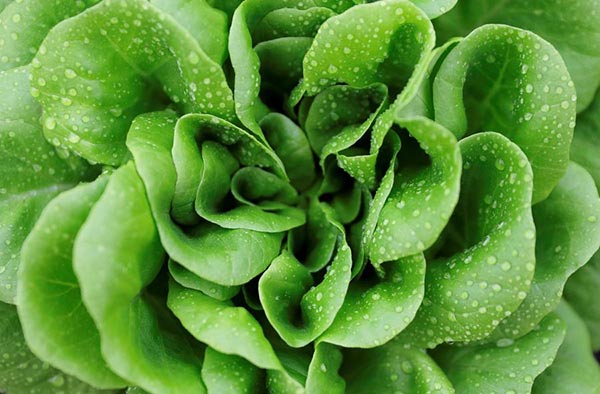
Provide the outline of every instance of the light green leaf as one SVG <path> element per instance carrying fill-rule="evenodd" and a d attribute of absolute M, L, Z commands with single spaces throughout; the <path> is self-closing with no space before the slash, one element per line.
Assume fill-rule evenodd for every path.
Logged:
<path fill-rule="evenodd" d="M 144 191 L 144 185 L 130 162 L 112 174 L 105 191 L 92 210 L 76 238 L 73 254 L 74 269 L 80 283 L 83 301 L 100 333 L 102 353 L 109 366 L 121 376 L 132 383 L 154 394 L 167 394 L 204 393 L 205 389 L 200 376 L 201 359 L 195 348 L 183 331 L 167 313 L 165 306 L 149 286 L 158 274 L 163 264 L 165 257 Z"/>
<path fill-rule="evenodd" d="M 81 12 L 99 2 L 101 0 L 83 0 L 79 1 L 65 0 L 21 0 L 8 3 L 0 7 L 0 71 L 9 69 L 28 64 L 33 58 L 40 45 L 51 29 L 60 22 Z"/>
<path fill-rule="evenodd" d="M 376 195 L 374 199 L 384 198 L 385 202 L 377 219 L 377 225 L 368 243 L 368 253 L 374 265 L 419 253 L 431 246 L 439 236 L 446 225 L 458 200 L 462 162 L 459 148 L 455 137 L 445 128 L 426 118 L 398 119 L 398 124 L 407 130 L 409 134 L 429 157 L 432 164 L 423 168 L 418 168 L 418 159 L 410 154 L 417 150 L 415 144 L 408 145 L 406 153 L 400 151 L 401 167 L 380 185 L 378 192 L 388 194 L 381 197 Z M 409 167 L 403 169 L 403 163 Z"/>
<path fill-rule="evenodd" d="M 222 353 L 240 356 L 263 369 L 281 369 L 281 366 L 271 346 L 265 337 L 259 324 L 245 308 L 234 306 L 231 302 L 216 300 L 197 291 L 186 289 L 172 281 L 169 286 L 168 306 L 180 320 L 185 328 L 197 339 Z"/>
<path fill-rule="evenodd" d="M 215 9 L 204 0 L 197 0 L 193 1 L 185 0 L 149 0 L 153 5 L 171 15 L 177 23 L 183 26 L 198 43 L 207 56 L 217 64 L 223 64 L 227 56 L 228 22 L 226 14 L 220 10 Z"/>
<path fill-rule="evenodd" d="M 301 347 L 309 343 L 322 334 L 332 323 L 342 304 L 347 291 L 350 278 L 352 262 L 351 252 L 345 241 L 342 229 L 336 224 L 338 228 L 338 239 L 335 253 L 327 267 L 325 275 L 321 282 L 317 284 L 309 269 L 300 263 L 293 254 L 286 250 L 272 262 L 259 281 L 259 292 L 260 300 L 269 321 L 284 341 L 292 347 Z"/>
<path fill-rule="evenodd" d="M 428 263 L 424 300 L 413 322 L 406 330 L 407 343 L 418 344 L 431 348 L 442 342 L 468 342 L 483 339 L 493 331 L 502 319 L 515 310 L 527 296 L 535 267 L 535 230 L 531 210 L 532 172 L 525 155 L 518 147 L 500 134 L 490 132 L 480 133 L 464 139 L 459 143 L 463 158 L 463 170 L 459 202 L 445 234 L 446 240 L 437 260 Z"/>
<path fill-rule="evenodd" d="M 590 336 L 585 324 L 571 307 L 564 301 L 559 304 L 556 312 L 566 324 L 566 335 L 564 341 L 558 350 L 555 360 L 544 372 L 535 379 L 532 394 L 556 394 L 565 392 L 576 393 L 600 393 L 600 368 L 590 351 L 591 345 Z"/>
<path fill-rule="evenodd" d="M 586 263 L 598 249 L 600 245 L 600 199 L 592 177 L 581 166 L 571 163 L 564 177 L 546 200 L 533 207 L 534 220 L 537 229 L 536 254 L 536 268 L 530 291 L 520 307 L 510 316 L 501 322 L 491 339 L 520 337 L 536 326 L 544 316 L 556 308 L 560 301 L 565 283 L 570 275 Z"/>
<path fill-rule="evenodd" d="M 13 1 L 14 0 L 0 0 L 0 12 L 4 10 L 5 7 Z"/>
<path fill-rule="evenodd" d="M 264 387 L 263 377 L 264 373 L 256 367 L 243 358 L 231 355 L 219 353 L 211 348 L 207 348 L 202 369 L 202 377 L 206 384 L 208 393 L 221 394 L 252 394 L 260 392 Z"/>
<path fill-rule="evenodd" d="M 338 374 L 338 370 L 342 363 L 342 352 L 333 345 L 323 343 L 315 345 L 313 357 L 309 366 L 308 374 L 306 384 L 306 393 L 311 394 L 321 393 L 340 394 L 345 393 L 345 382 Z"/>
<path fill-rule="evenodd" d="M 12 70 L 0 72 L 0 91 L 5 93 L 0 99 L 0 245 L 0 302 L 13 303 L 16 295 L 17 271 L 19 263 L 21 246 L 46 204 L 62 191 L 72 188 L 81 180 L 89 179 L 95 172 L 76 157 L 64 157 L 63 152 L 58 152 L 44 139 L 38 120 L 41 109 L 29 94 L 29 67 L 20 67 Z"/>
<path fill-rule="evenodd" d="M 381 278 L 376 275 L 371 278 L 360 277 L 351 283 L 344 302 L 333 323 L 318 340 L 335 344 L 346 347 L 369 348 L 382 345 L 397 335 L 412 321 L 423 299 L 425 275 L 425 258 L 421 254 L 386 263 L 380 268 L 385 271 L 385 276 Z"/>
<path fill-rule="evenodd" d="M 402 345 L 394 340 L 380 347 L 366 350 L 360 349 L 348 349 L 343 352 L 344 360 L 339 374 L 346 380 L 346 394 L 371 394 L 375 387 L 378 393 L 389 394 L 400 392 L 415 394 L 454 394 L 454 389 L 444 374 L 432 359 L 422 350 Z"/>
<path fill-rule="evenodd" d="M 203 292 L 206 295 L 218 300 L 224 301 L 232 298 L 237 295 L 240 289 L 239 286 L 222 286 L 201 278 L 174 261 L 170 259 L 168 265 L 170 274 L 176 282 L 185 287 Z"/>
<path fill-rule="evenodd" d="M 590 261 L 574 274 L 566 284 L 564 293 L 566 299 L 586 324 L 591 334 L 592 349 L 596 351 L 600 351 L 600 305 L 597 301 L 597 294 L 596 290 L 600 287 L 600 252 L 597 252 Z"/>
<path fill-rule="evenodd" d="M 62 394 L 66 393 L 89 394 L 116 394 L 122 392 L 114 390 L 100 390 L 86 384 L 53 368 L 35 357 L 28 348 L 22 333 L 17 312 L 14 306 L 0 302 L 0 347 L 1 351 L 0 364 L 0 390 L 8 394 Z"/>
<path fill-rule="evenodd" d="M 458 393 L 465 394 L 487 392 L 498 392 L 520 394 L 530 393 L 535 378 L 553 363 L 556 354 L 565 336 L 565 324 L 556 314 L 550 314 L 542 320 L 538 328 L 516 341 L 508 340 L 481 346 L 453 347 L 446 346 L 435 350 L 434 357 L 446 374 Z"/>
<path fill-rule="evenodd" d="M 457 4 L 458 0 L 411 0 L 411 2 L 424 11 L 430 19 L 436 18 L 450 11 Z"/>
<path fill-rule="evenodd" d="M 282 8 L 271 11 L 258 23 L 252 33 L 253 39 L 257 42 L 263 42 L 286 37 L 302 37 L 311 38 L 315 36 L 321 24 L 331 17 L 337 15 L 331 8 L 331 4 L 324 7 L 312 7 L 307 9 L 287 8 Z M 318 0 L 313 2 L 318 5 Z M 301 20 L 303 23 L 296 23 Z"/>
<path fill-rule="evenodd" d="M 430 21 L 422 11 L 407 1 L 397 0 L 385 0 L 353 7 L 342 14 L 328 19 L 320 28 L 304 60 L 304 79 L 301 88 L 312 96 L 337 83 L 344 83 L 354 87 L 363 87 L 378 82 L 385 84 L 396 93 L 402 89 L 410 77 L 416 64 L 431 51 L 434 45 L 435 35 Z"/>
<path fill-rule="evenodd" d="M 550 44 L 531 32 L 503 25 L 488 25 L 477 29 L 451 50 L 443 62 L 435 78 L 433 89 L 435 119 L 454 133 L 457 137 L 481 131 L 493 131 L 502 133 L 518 145 L 528 157 L 534 172 L 534 203 L 546 198 L 565 172 L 569 162 L 569 148 L 575 123 L 575 90 L 566 67 L 560 55 Z"/>
<path fill-rule="evenodd" d="M 506 0 L 501 2 L 490 0 L 461 0 L 451 12 L 436 21 L 435 26 L 442 42 L 450 37 L 465 35 L 480 25 L 488 23 L 499 23 L 515 26 L 534 32 L 552 44 L 560 53 L 566 63 L 577 90 L 577 108 L 580 112 L 590 104 L 600 83 L 600 14 L 597 9 L 600 4 L 597 0 L 586 1 L 542 0 Z"/>
<path fill-rule="evenodd" d="M 143 0 L 105 0 L 97 6 L 60 24 L 49 33 L 32 63 L 32 93 L 40 102 L 44 110 L 43 121 L 46 138 L 72 150 L 89 160 L 112 165 L 119 165 L 126 155 L 125 138 L 134 116 L 154 108 L 163 108 L 170 99 L 176 108 L 184 112 L 198 111 L 217 115 L 227 119 L 234 119 L 232 95 L 220 66 L 211 60 L 187 31 L 167 15 Z M 140 38 L 148 31 L 152 32 L 153 40 Z"/>
<path fill-rule="evenodd" d="M 102 177 L 93 183 L 81 185 L 58 196 L 46 207 L 23 246 L 19 277 L 18 298 L 19 314 L 25 336 L 29 346 L 39 358 L 97 387 L 109 388 L 124 387 L 126 383 L 109 369 L 101 354 L 100 347 L 100 337 L 93 320 L 83 305 L 79 284 L 73 270 L 72 254 L 75 237 L 88 216 L 92 207 L 100 197 L 106 185 L 106 178 Z"/>
<path fill-rule="evenodd" d="M 161 242 L 171 258 L 195 274 L 206 280 L 225 286 L 232 286 L 244 284 L 262 272 L 279 253 L 283 233 L 266 233 L 240 229 L 225 229 L 204 220 L 191 227 L 180 227 L 171 217 L 171 205 L 176 188 L 177 176 L 171 153 L 176 118 L 173 113 L 164 112 L 144 115 L 136 118 L 129 134 L 127 144 L 135 159 L 135 164 L 143 181 L 151 208 L 161 237 Z"/>

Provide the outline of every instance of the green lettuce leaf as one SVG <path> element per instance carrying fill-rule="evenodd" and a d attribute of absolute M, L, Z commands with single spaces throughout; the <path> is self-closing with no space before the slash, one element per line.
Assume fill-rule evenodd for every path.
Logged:
<path fill-rule="evenodd" d="M 99 0 L 81 0 L 77 1 L 65 0 L 21 0 L 7 2 L 0 6 L 0 53 L 0 71 L 7 70 L 30 63 L 43 40 L 54 26 L 65 19 L 76 15 L 101 1 Z"/>
<path fill-rule="evenodd" d="M 91 161 L 113 165 L 122 163 L 126 155 L 125 141 L 127 132 L 134 117 L 151 109 L 164 107 L 170 101 L 182 112 L 202 111 L 234 120 L 232 95 L 220 66 L 207 56 L 196 40 L 169 16 L 142 0 L 106 0 L 88 11 L 61 23 L 48 34 L 32 63 L 32 93 L 42 105 L 44 131 L 46 138 L 66 147 Z M 149 41 L 141 38 L 152 31 L 155 40 Z"/>
<path fill-rule="evenodd" d="M 207 348 L 202 368 L 202 378 L 206 384 L 208 393 L 238 394 L 251 394 L 259 392 L 264 388 L 264 373 L 246 360 L 240 357 L 221 353 L 211 348 Z"/>
<path fill-rule="evenodd" d="M 187 288 L 200 291 L 211 297 L 222 301 L 230 299 L 239 293 L 240 287 L 238 286 L 222 286 L 204 279 L 198 276 L 172 260 L 170 260 L 168 265 L 170 274 L 175 281 L 181 285 Z"/>
<path fill-rule="evenodd" d="M 331 324 L 343 303 L 350 279 L 352 261 L 350 249 L 340 234 L 334 254 L 321 282 L 316 284 L 312 273 L 298 261 L 295 256 L 285 249 L 272 263 L 259 280 L 259 290 L 260 300 L 269 321 L 284 341 L 292 347 L 303 347 L 321 335 Z"/>
<path fill-rule="evenodd" d="M 431 165 L 424 168 L 419 168 L 417 159 L 413 153 L 419 149 L 413 145 L 408 145 L 410 152 L 404 153 L 401 149 L 399 160 L 402 160 L 397 173 L 393 171 L 381 183 L 374 200 L 386 199 L 377 218 L 377 224 L 368 245 L 368 254 L 373 264 L 394 260 L 422 252 L 434 243 L 446 225 L 458 200 L 459 194 L 462 163 L 460 151 L 455 137 L 445 128 L 426 118 L 398 119 L 398 124 L 407 130 L 410 136 L 429 157 Z M 408 168 L 403 168 L 403 163 L 407 163 Z"/>
<path fill-rule="evenodd" d="M 556 308 L 562 295 L 564 285 L 570 275 L 586 263 L 598 249 L 600 245 L 600 200 L 593 178 L 581 167 L 572 163 L 561 181 L 547 199 L 533 207 L 533 214 L 537 232 L 536 241 L 536 268 L 530 291 L 520 307 L 500 324 L 490 340 L 506 337 L 515 338 L 523 335 L 528 332 L 547 314 Z"/>
<path fill-rule="evenodd" d="M 94 206 L 76 238 L 73 253 L 73 264 L 80 284 L 83 303 L 94 320 L 100 334 L 102 354 L 110 368 L 128 381 L 152 393 L 205 393 L 205 387 L 200 376 L 202 361 L 198 345 L 193 343 L 185 332 L 168 313 L 160 297 L 160 289 L 150 286 L 159 273 L 165 257 L 146 197 L 143 183 L 131 162 L 113 173 L 102 196 Z"/>
<path fill-rule="evenodd" d="M 17 289 L 17 274 L 22 243 L 32 228 L 46 204 L 58 194 L 75 186 L 81 180 L 88 179 L 95 174 L 85 163 L 64 151 L 58 151 L 44 139 L 38 120 L 41 109 L 29 94 L 29 67 L 20 67 L 6 71 L 0 71 L 0 91 L 5 92 L 0 101 L 0 189 L 0 244 L 0 302 L 13 303 Z"/>
<path fill-rule="evenodd" d="M 564 291 L 566 299 L 585 323 L 591 334 L 591 341 L 593 350 L 600 351 L 600 306 L 596 301 L 596 290 L 600 284 L 600 252 L 597 252 L 587 264 L 576 272 L 569 280 L 566 285 Z"/>
<path fill-rule="evenodd" d="M 532 0 L 525 2 L 518 0 L 509 0 L 498 2 L 487 0 L 460 0 L 454 9 L 443 17 L 436 20 L 435 26 L 442 42 L 452 36 L 465 35 L 478 26 L 488 23 L 498 23 L 510 25 L 532 31 L 551 43 L 560 53 L 564 59 L 577 90 L 577 111 L 583 111 L 592 100 L 600 82 L 600 15 L 597 10 L 598 4 L 594 1 L 565 2 L 561 0 Z"/>
<path fill-rule="evenodd" d="M 423 299 L 425 275 L 425 260 L 421 254 L 386 263 L 380 268 L 385 272 L 384 276 L 374 274 L 372 278 L 360 278 L 351 283 L 343 304 L 331 325 L 318 340 L 335 344 L 346 347 L 368 348 L 382 345 L 390 340 L 403 330 L 413 319 Z"/>
<path fill-rule="evenodd" d="M 304 60 L 303 72 L 304 78 L 300 89 L 312 96 L 337 83 L 344 83 L 354 87 L 363 87 L 376 82 L 384 83 L 391 89 L 397 92 L 402 89 L 410 77 L 416 64 L 431 51 L 434 45 L 435 35 L 430 21 L 420 10 L 408 2 L 399 0 L 391 0 L 356 6 L 338 16 L 330 18 L 320 28 Z M 375 45 L 380 42 L 390 43 L 386 45 Z"/>
<path fill-rule="evenodd" d="M 556 314 L 550 314 L 542 320 L 538 328 L 517 340 L 504 340 L 491 344 L 478 346 L 452 347 L 447 346 L 437 349 L 434 357 L 453 385 L 458 393 L 481 393 L 482 391 L 512 393 L 529 393 L 536 377 L 552 364 L 565 335 L 565 324 Z"/>
<path fill-rule="evenodd" d="M 463 156 L 463 169 L 458 206 L 444 235 L 445 242 L 437 258 L 428 264 L 425 286 L 425 298 L 414 320 L 405 332 L 406 342 L 431 348 L 442 342 L 470 342 L 485 338 L 496 328 L 502 319 L 514 312 L 527 296 L 535 269 L 535 229 L 531 211 L 532 179 L 531 167 L 522 151 L 514 144 L 500 134 L 489 132 L 476 134 L 460 141 L 459 145 Z"/>
<path fill-rule="evenodd" d="M 453 394 L 454 390 L 451 383 L 438 366 L 423 350 L 401 344 L 397 341 L 391 341 L 386 345 L 368 350 L 356 349 L 349 349 L 344 351 L 344 361 L 340 370 L 340 374 L 346 381 L 346 394 L 365 394 L 372 393 L 375 386 L 380 393 L 392 393 L 401 392 L 415 394 Z"/>
<path fill-rule="evenodd" d="M 143 115 L 135 119 L 129 134 L 127 144 L 135 159 L 135 164 L 143 181 L 151 208 L 160 234 L 162 244 L 172 259 L 201 278 L 225 286 L 231 286 L 244 284 L 262 272 L 279 253 L 283 233 L 267 233 L 244 229 L 227 229 L 206 221 L 201 221 L 193 226 L 180 226 L 170 214 L 178 180 L 171 150 L 173 146 L 173 137 L 177 127 L 175 114 L 168 112 Z M 194 178 L 198 173 L 188 172 Z"/>
<path fill-rule="evenodd" d="M 540 375 L 536 378 L 532 390 L 532 394 L 548 394 L 564 392 L 583 393 L 596 393 L 600 391 L 600 368 L 590 351 L 590 336 L 585 324 L 570 306 L 564 301 L 559 304 L 556 312 L 566 324 L 566 335 L 564 341 L 558 350 L 555 361 Z"/>
<path fill-rule="evenodd" d="M 561 56 L 550 44 L 531 32 L 503 25 L 486 25 L 475 30 L 451 50 L 441 65 L 433 85 L 435 120 L 449 129 L 458 137 L 481 131 L 493 131 L 502 133 L 518 145 L 528 157 L 534 172 L 534 203 L 546 198 L 565 172 L 569 162 L 569 148 L 575 124 L 575 88 Z"/>
<path fill-rule="evenodd" d="M 235 355 L 242 357 L 258 367 L 265 369 L 281 369 L 281 366 L 270 344 L 263 334 L 260 325 L 246 309 L 234 306 L 231 302 L 216 300 L 197 291 L 185 289 L 172 281 L 169 286 L 168 306 L 181 321 L 184 327 L 196 338 L 220 353 Z"/>
<path fill-rule="evenodd" d="M 101 354 L 100 335 L 90 315 L 82 303 L 81 290 L 73 268 L 73 246 L 77 235 L 87 218 L 92 208 L 102 194 L 107 182 L 106 177 L 102 177 L 93 183 L 84 184 L 61 194 L 48 204 L 23 246 L 21 263 L 19 271 L 18 306 L 19 316 L 28 345 L 39 358 L 97 387 L 108 388 L 124 387 L 126 383 L 109 369 Z"/>
<path fill-rule="evenodd" d="M 0 364 L 0 390 L 9 394 L 62 394 L 67 393 L 90 394 L 116 394 L 122 392 L 114 390 L 100 390 L 86 384 L 52 367 L 38 359 L 31 353 L 23 336 L 17 312 L 14 306 L 0 302 L 0 347 L 1 351 Z"/>

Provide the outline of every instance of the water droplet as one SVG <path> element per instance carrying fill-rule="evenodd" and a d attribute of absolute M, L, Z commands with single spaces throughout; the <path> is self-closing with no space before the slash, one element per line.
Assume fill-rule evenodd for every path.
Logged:
<path fill-rule="evenodd" d="M 73 70 L 69 68 L 66 68 L 64 72 L 65 77 L 69 79 L 74 79 L 76 76 L 77 78 L 77 73 Z"/>
<path fill-rule="evenodd" d="M 56 128 L 56 122 L 54 118 L 50 117 L 46 119 L 44 123 L 45 128 L 49 130 L 52 130 Z"/>
<path fill-rule="evenodd" d="M 497 347 L 505 347 L 510 346 L 514 344 L 514 340 L 509 338 L 501 338 L 503 339 L 499 339 L 496 343 Z"/>
<path fill-rule="evenodd" d="M 55 375 L 49 379 L 50 384 L 56 387 L 60 387 L 64 385 L 65 381 L 63 375 Z"/>

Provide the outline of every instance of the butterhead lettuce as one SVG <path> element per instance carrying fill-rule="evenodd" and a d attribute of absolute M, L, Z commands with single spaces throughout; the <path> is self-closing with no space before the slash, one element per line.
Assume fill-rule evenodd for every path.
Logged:
<path fill-rule="evenodd" d="M 383 393 L 596 393 L 600 388 L 600 370 L 592 355 L 600 349 L 600 313 L 595 298 L 600 279 L 600 161 L 600 94 L 600 3 L 594 0 L 577 1 L 369 0 L 0 0 L 0 393 L 14 394 Z"/>

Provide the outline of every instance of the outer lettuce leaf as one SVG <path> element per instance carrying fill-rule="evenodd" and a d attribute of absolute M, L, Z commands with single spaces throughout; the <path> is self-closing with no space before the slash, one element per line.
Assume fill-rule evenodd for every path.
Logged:
<path fill-rule="evenodd" d="M 591 334 L 592 349 L 595 351 L 600 351 L 600 306 L 596 301 L 596 291 L 600 285 L 600 252 L 597 252 L 587 264 L 579 270 L 570 278 L 565 287 L 565 298 L 575 310 L 587 326 Z"/>
<path fill-rule="evenodd" d="M 436 21 L 436 30 L 442 40 L 459 35 L 465 35 L 478 26 L 487 23 L 502 23 L 532 31 L 550 42 L 560 53 L 568 67 L 577 91 L 577 111 L 583 111 L 592 100 L 600 82 L 600 18 L 597 1 L 531 0 L 526 2 L 519 0 L 510 0 L 499 2 L 488 0 L 461 0 L 451 12 Z"/>
<path fill-rule="evenodd" d="M 66 0 L 19 0 L 21 1 L 3 2 L 7 4 L 0 5 L 0 71 L 6 70 L 28 64 L 33 58 L 40 45 L 51 29 L 58 23 L 83 11 L 87 8 L 96 4 L 101 0 L 82 0 L 78 1 Z"/>
<path fill-rule="evenodd" d="M 197 349 L 183 329 L 177 325 L 153 290 L 148 288 L 161 269 L 165 257 L 146 197 L 143 184 L 133 165 L 129 163 L 113 173 L 103 194 L 95 205 L 76 238 L 73 254 L 74 269 L 80 284 L 83 301 L 100 333 L 102 353 L 109 367 L 128 381 L 154 394 L 183 393 L 205 393 L 205 388 L 200 376 L 202 360 Z"/>
<path fill-rule="evenodd" d="M 556 308 L 562 295 L 564 285 L 570 275 L 586 263 L 598 249 L 600 245 L 600 200 L 593 178 L 581 167 L 572 163 L 561 181 L 546 200 L 534 206 L 533 213 L 537 230 L 536 243 L 536 268 L 530 291 L 520 307 L 509 317 L 502 322 L 490 339 L 520 337 L 535 327 L 544 316 Z"/>
<path fill-rule="evenodd" d="M 440 252 L 442 257 L 428 264 L 425 288 L 425 298 L 413 322 L 407 329 L 405 337 L 407 342 L 432 348 L 443 342 L 468 342 L 483 339 L 495 329 L 503 318 L 515 311 L 527 295 L 535 269 L 535 229 L 531 211 L 532 179 L 531 167 L 522 151 L 499 133 L 480 133 L 464 139 L 459 142 L 463 158 L 463 170 L 459 202 L 454 215 L 445 233 L 446 243 Z"/>
<path fill-rule="evenodd" d="M 13 303 L 16 295 L 17 272 L 22 243 L 38 218 L 42 210 L 49 201 L 61 192 L 71 188 L 81 180 L 93 175 L 86 164 L 74 157 L 64 157 L 68 152 L 58 152 L 44 139 L 38 120 L 41 109 L 29 94 L 29 67 L 21 67 L 0 72 L 0 90 L 4 93 L 0 101 L 0 241 L 0 302 Z"/>
<path fill-rule="evenodd" d="M 60 24 L 49 33 L 32 63 L 32 93 L 40 102 L 43 108 L 44 133 L 47 138 L 76 152 L 88 160 L 113 165 L 121 164 L 126 154 L 125 139 L 132 119 L 140 113 L 165 105 L 164 100 L 155 98 L 165 94 L 181 111 L 210 113 L 234 120 L 232 95 L 220 66 L 210 59 L 189 33 L 169 16 L 143 0 L 105 0 L 97 6 Z M 155 39 L 151 41 L 141 38 L 150 31 Z"/>
<path fill-rule="evenodd" d="M 101 354 L 100 335 L 90 315 L 82 303 L 81 292 L 77 278 L 73 269 L 72 255 L 75 238 L 88 216 L 93 205 L 98 201 L 106 185 L 106 177 L 102 177 L 93 183 L 82 185 L 63 193 L 52 201 L 45 209 L 23 246 L 19 278 L 20 283 L 18 294 L 19 315 L 28 346 L 43 360 L 97 387 L 107 388 L 122 387 L 127 384 L 109 369 Z"/>
<path fill-rule="evenodd" d="M 569 162 L 569 148 L 575 124 L 575 90 L 566 67 L 559 53 L 547 42 L 530 32 L 503 25 L 486 25 L 472 32 L 450 52 L 443 62 L 435 78 L 433 89 L 435 119 L 458 136 L 486 130 L 502 133 L 518 145 L 528 157 L 534 172 L 534 203 L 546 198 L 565 172 Z"/>
<path fill-rule="evenodd" d="M 266 233 L 243 229 L 225 229 L 204 220 L 194 226 L 181 227 L 171 216 L 171 207 L 176 188 L 177 175 L 171 154 L 176 119 L 173 113 L 166 112 L 145 115 L 138 117 L 133 124 L 127 143 L 135 159 L 135 164 L 143 181 L 164 248 L 172 259 L 203 279 L 225 286 L 241 285 L 261 273 L 279 253 L 283 233 Z M 198 175 L 191 172 L 192 176 Z"/>
<path fill-rule="evenodd" d="M 539 376 L 535 380 L 532 391 L 533 394 L 549 394 L 566 392 L 581 393 L 600 393 L 600 367 L 590 352 L 591 343 L 589 333 L 583 321 L 567 303 L 563 301 L 556 310 L 557 314 L 565 321 L 567 328 L 565 339 L 558 351 L 554 362 Z"/>
<path fill-rule="evenodd" d="M 339 373 L 346 381 L 346 394 L 365 394 L 372 393 L 374 389 L 381 393 L 394 393 L 401 392 L 415 394 L 442 394 L 455 393 L 452 385 L 442 371 L 430 357 L 422 350 L 408 346 L 401 345 L 398 341 L 392 341 L 383 346 L 368 350 L 350 349 L 344 351 L 344 362 Z"/>
<path fill-rule="evenodd" d="M 259 324 L 249 312 L 242 307 L 235 307 L 231 302 L 215 300 L 197 291 L 185 289 L 172 281 L 169 286 L 168 306 L 181 321 L 184 327 L 201 342 L 205 343 L 218 352 L 242 357 L 258 367 L 265 369 L 278 369 L 282 368 L 269 342 L 265 337 Z"/>
<path fill-rule="evenodd" d="M 592 346 L 595 351 L 600 350 L 600 309 L 595 299 L 595 292 L 600 284 L 600 253 L 595 253 L 590 262 L 574 274 L 565 287 L 565 297 L 583 320 L 591 333 Z M 597 153 L 600 148 L 600 95 L 597 94 L 589 108 L 578 117 L 571 153 L 572 159 L 586 168 L 595 180 L 596 185 L 600 185 L 600 164 Z"/>
<path fill-rule="evenodd" d="M 600 185 L 600 158 L 598 154 L 600 147 L 600 94 L 598 94 L 585 112 L 579 115 L 577 119 L 577 123 L 571 148 L 571 159 L 586 168 L 590 173 L 594 179 L 596 185 Z"/>
<path fill-rule="evenodd" d="M 0 342 L 0 349 L 2 349 L 2 357 L 0 357 L 0 389 L 8 394 L 62 394 L 67 393 L 90 394 L 117 394 L 117 390 L 100 390 L 86 384 L 51 367 L 34 356 L 28 348 L 22 333 L 17 312 L 14 306 L 0 302 Z"/>
<path fill-rule="evenodd" d="M 458 393 L 504 392 L 509 393 L 530 393 L 535 378 L 552 364 L 565 335 L 565 324 L 557 315 L 551 314 L 542 320 L 538 329 L 515 341 L 499 341 L 498 343 L 480 346 L 452 347 L 447 346 L 436 350 L 434 357 L 448 377 Z"/>

